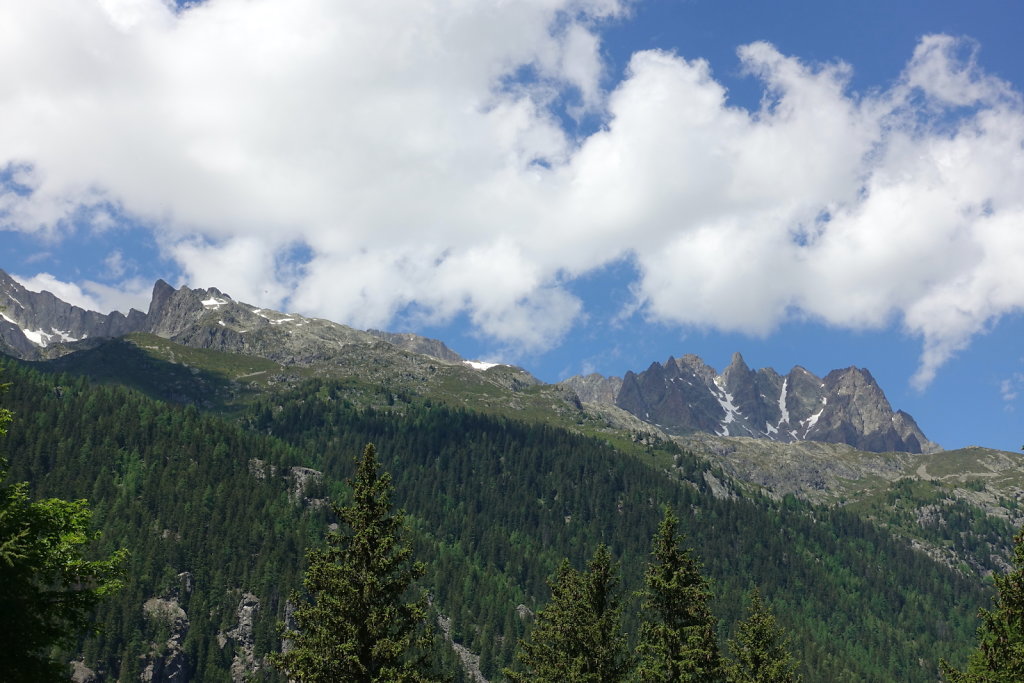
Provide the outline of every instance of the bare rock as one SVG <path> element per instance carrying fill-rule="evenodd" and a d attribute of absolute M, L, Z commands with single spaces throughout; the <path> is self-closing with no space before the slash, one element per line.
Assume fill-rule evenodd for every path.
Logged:
<path fill-rule="evenodd" d="M 218 640 L 222 648 L 230 641 L 235 645 L 235 652 L 230 669 L 232 681 L 239 683 L 248 680 L 266 664 L 262 659 L 255 656 L 255 646 L 254 627 L 256 616 L 260 608 L 260 601 L 253 593 L 245 592 L 241 598 L 236 613 L 237 622 L 233 628 L 219 635 Z"/>

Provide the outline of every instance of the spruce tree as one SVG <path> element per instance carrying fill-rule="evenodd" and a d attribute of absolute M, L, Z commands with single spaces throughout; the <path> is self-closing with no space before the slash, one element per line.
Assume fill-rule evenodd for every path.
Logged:
<path fill-rule="evenodd" d="M 616 591 L 619 580 L 609 549 L 603 544 L 598 547 L 584 572 L 575 571 L 565 559 L 550 580 L 551 600 L 537 615 L 535 625 L 525 640 L 521 642 L 516 657 L 520 670 L 505 670 L 510 680 L 534 683 L 613 683 L 626 679 L 630 665 L 625 639 L 621 632 L 621 607 Z"/>
<path fill-rule="evenodd" d="M 797 670 L 799 662 L 794 659 L 790 651 L 788 638 L 777 624 L 774 614 L 762 601 L 759 591 L 755 587 L 748 595 L 747 617 L 738 624 L 735 640 L 731 638 L 727 644 L 734 660 L 728 665 L 729 683 L 798 683 L 802 680 Z"/>
<path fill-rule="evenodd" d="M 699 561 L 692 557 L 690 551 L 681 547 L 682 539 L 678 532 L 678 520 L 668 508 L 653 540 L 652 560 L 645 573 L 645 589 L 639 592 L 643 612 L 637 649 L 638 663 L 635 679 L 646 683 L 667 682 L 680 683 L 723 681 L 724 673 L 717 641 L 716 622 L 710 608 L 712 594 L 708 580 L 702 575 Z"/>
<path fill-rule="evenodd" d="M 311 550 L 303 584 L 311 599 L 294 612 L 297 630 L 285 630 L 286 649 L 272 661 L 293 680 L 305 682 L 349 681 L 363 683 L 430 681 L 426 657 L 431 640 L 425 631 L 426 598 L 423 594 L 410 602 L 405 602 L 412 583 L 424 573 L 423 564 L 412 561 L 412 547 L 403 539 L 404 515 L 391 509 L 391 475 L 379 471 L 375 448 L 369 443 L 357 463 L 356 473 L 349 482 L 354 494 L 351 505 L 331 507 L 345 527 L 328 533 L 326 547 Z"/>
<path fill-rule="evenodd" d="M 1014 568 L 1009 574 L 993 577 L 997 591 L 991 610 L 981 609 L 979 613 L 981 624 L 978 629 L 978 642 L 968 661 L 967 671 L 962 672 L 949 665 L 944 659 L 940 664 L 944 678 L 953 683 L 1018 683 L 1024 680 L 1024 528 L 1014 536 Z"/>

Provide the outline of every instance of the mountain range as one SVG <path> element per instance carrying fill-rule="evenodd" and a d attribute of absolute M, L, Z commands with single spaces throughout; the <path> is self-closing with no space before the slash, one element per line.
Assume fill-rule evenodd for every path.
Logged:
<path fill-rule="evenodd" d="M 89 499 L 107 544 L 133 550 L 127 589 L 96 616 L 108 633 L 83 637 L 68 654 L 79 680 L 282 680 L 268 668 L 266 654 L 281 650 L 274 624 L 288 617 L 288 592 L 300 585 L 303 549 L 334 522 L 324 501 L 343 498 L 352 455 L 372 440 L 396 483 L 397 504 L 408 511 L 418 553 L 431 569 L 424 581 L 446 640 L 465 668 L 454 681 L 499 680 L 529 622 L 546 598 L 545 580 L 565 556 L 578 565 L 599 541 L 611 545 L 620 559 L 626 593 L 636 590 L 663 504 L 671 506 L 715 579 L 723 623 L 736 621 L 748 586 L 761 585 L 794 635 L 807 680 L 935 680 L 938 656 L 963 657 L 988 574 L 1007 568 L 1012 530 L 1024 521 L 1024 458 L 980 447 L 942 452 L 905 412 L 894 411 L 868 369 L 845 368 L 818 377 L 804 368 L 751 370 L 738 353 L 721 373 L 689 354 L 616 378 L 590 374 L 547 385 L 520 368 L 466 360 L 439 340 L 344 325 L 248 305 L 217 289 L 176 288 L 158 280 L 148 310 L 106 314 L 83 310 L 47 292 L 30 292 L 0 270 L 0 357 L 15 427 L 0 444 L 13 481 L 30 481 L 34 495 Z"/>
<path fill-rule="evenodd" d="M 942 449 L 928 440 L 913 418 L 903 411 L 894 411 L 869 370 L 853 367 L 835 370 L 820 378 L 799 365 L 783 376 L 769 367 L 753 371 L 736 352 L 729 366 L 720 374 L 692 353 L 653 364 L 643 372 L 627 372 L 624 377 L 578 376 L 559 383 L 583 402 L 616 407 L 671 435 L 704 432 L 721 436 L 745 436 L 782 442 L 813 441 L 847 444 L 864 451 L 931 453 Z M 31 292 L 0 270 L 0 341 L 11 355 L 26 360 L 53 358 L 134 332 L 145 332 L 189 347 L 249 355 L 292 366 L 311 366 L 336 363 L 355 348 L 384 344 L 442 363 L 485 369 L 490 365 L 466 361 L 442 342 L 412 334 L 399 334 L 373 330 L 364 331 L 326 320 L 283 313 L 239 302 L 217 289 L 174 288 L 162 280 L 155 284 L 148 311 L 103 314 L 66 303 L 49 292 Z M 523 370 L 516 381 L 527 385 L 539 382 Z"/>

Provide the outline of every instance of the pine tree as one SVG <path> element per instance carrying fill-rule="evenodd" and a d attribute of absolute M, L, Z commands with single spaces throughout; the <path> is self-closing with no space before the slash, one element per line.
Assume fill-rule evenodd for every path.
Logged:
<path fill-rule="evenodd" d="M 432 639 L 425 633 L 426 597 L 422 594 L 410 603 L 404 601 L 412 583 L 424 573 L 424 565 L 412 561 L 412 548 L 401 536 L 404 529 L 404 514 L 391 510 L 391 476 L 385 472 L 379 472 L 375 448 L 369 443 L 357 463 L 356 473 L 349 483 L 354 493 L 351 505 L 331 507 L 348 529 L 329 532 L 326 547 L 310 551 L 304 586 L 312 600 L 295 610 L 294 617 L 299 628 L 282 633 L 289 646 L 284 653 L 273 657 L 273 663 L 295 681 L 346 681 L 368 683 L 430 681 L 425 655 Z"/>
<path fill-rule="evenodd" d="M 944 659 L 941 664 L 943 676 L 953 683 L 1018 683 L 1024 680 L 1024 528 L 1014 536 L 1014 569 L 1008 574 L 993 578 L 998 593 L 993 599 L 992 610 L 980 609 L 979 614 L 981 624 L 978 629 L 978 642 L 968 661 L 967 671 L 962 672 L 952 667 Z"/>
<path fill-rule="evenodd" d="M 565 559 L 549 582 L 551 597 L 549 604 L 538 612 L 535 625 L 525 641 L 521 641 L 516 657 L 523 671 L 505 670 L 510 680 L 534 683 L 612 683 L 625 680 L 630 664 L 625 638 L 621 632 L 621 607 L 616 592 L 619 580 L 609 549 L 603 544 L 598 547 L 584 572 L 575 571 Z"/>
<path fill-rule="evenodd" d="M 692 557 L 689 550 L 680 548 L 682 539 L 677 531 L 678 520 L 668 508 L 653 540 L 652 561 L 645 573 L 645 589 L 640 592 L 644 621 L 641 625 L 637 654 L 639 662 L 636 673 L 637 680 L 652 683 L 665 681 L 676 683 L 721 681 L 725 678 L 718 646 L 715 619 L 709 606 L 712 596 L 708 580 L 701 574 L 701 564 Z"/>
<path fill-rule="evenodd" d="M 802 680 L 797 670 L 799 664 L 790 653 L 788 639 L 777 623 L 774 614 L 762 601 L 759 591 L 755 588 L 748 594 L 747 617 L 738 624 L 736 638 L 729 640 L 728 645 L 734 660 L 728 665 L 729 683 L 798 683 Z"/>

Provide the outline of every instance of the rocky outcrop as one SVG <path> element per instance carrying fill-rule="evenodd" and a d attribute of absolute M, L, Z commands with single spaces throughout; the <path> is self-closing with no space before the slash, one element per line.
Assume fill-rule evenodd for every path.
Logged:
<path fill-rule="evenodd" d="M 424 337 L 410 333 L 394 333 L 373 329 L 369 329 L 368 333 L 397 347 L 411 352 L 432 357 L 441 360 L 451 362 L 459 362 L 463 359 L 459 354 L 453 351 L 439 340 Z"/>
<path fill-rule="evenodd" d="M 581 401 L 588 403 L 597 403 L 614 404 L 623 383 L 623 379 L 616 377 L 605 377 L 596 373 L 583 376 L 575 376 L 559 383 L 560 385 L 573 391 Z"/>
<path fill-rule="evenodd" d="M 318 506 L 327 503 L 322 499 L 314 498 L 310 495 L 322 481 L 323 476 L 322 472 L 311 468 L 295 466 L 288 469 L 286 476 L 289 482 L 289 499 L 298 504 Z"/>
<path fill-rule="evenodd" d="M 437 623 L 443 634 L 444 638 L 458 658 L 467 679 L 473 683 L 489 683 L 480 670 L 480 655 L 474 653 L 464 646 L 454 641 L 451 634 L 451 618 L 438 614 Z"/>
<path fill-rule="evenodd" d="M 894 413 L 884 394 L 868 370 L 851 367 L 844 370 L 834 370 L 827 375 L 821 388 L 822 407 L 812 425 L 803 437 L 807 439 L 835 443 L 845 443 L 862 450 L 877 452 L 898 451 L 916 453 L 934 445 L 927 441 L 911 417 L 903 412 Z"/>
<path fill-rule="evenodd" d="M 847 444 L 870 452 L 935 452 L 941 448 L 927 439 L 910 414 L 894 410 L 868 370 L 854 367 L 832 371 L 823 379 L 797 365 L 784 377 L 769 367 L 754 372 L 737 352 L 721 375 L 695 355 L 668 359 L 664 364 L 654 363 L 642 373 L 627 372 L 611 402 L 609 388 L 615 386 L 615 380 L 592 376 L 571 378 L 563 383 L 595 402 L 610 403 L 670 433 L 680 435 L 701 432 L 722 436 L 743 436 L 789 442 L 808 440 Z"/>
<path fill-rule="evenodd" d="M 95 671 L 87 666 L 82 659 L 71 661 L 71 673 L 70 680 L 74 683 L 94 683 L 99 680 Z"/>
<path fill-rule="evenodd" d="M 140 680 L 149 683 L 178 683 L 189 680 L 191 675 L 191 663 L 182 646 L 189 629 L 189 620 L 185 610 L 181 608 L 177 598 L 151 598 L 144 603 L 143 612 L 149 621 L 155 625 L 167 627 L 171 633 L 163 645 L 156 643 L 152 644 Z"/>
<path fill-rule="evenodd" d="M 267 664 L 264 660 L 255 656 L 255 645 L 254 626 L 257 614 L 260 608 L 260 601 L 253 593 L 245 592 L 241 598 L 236 613 L 236 625 L 229 630 L 220 634 L 218 638 L 221 649 L 230 641 L 234 646 L 235 652 L 230 669 L 231 679 L 234 683 L 240 683 L 252 679 L 255 674 Z"/>

